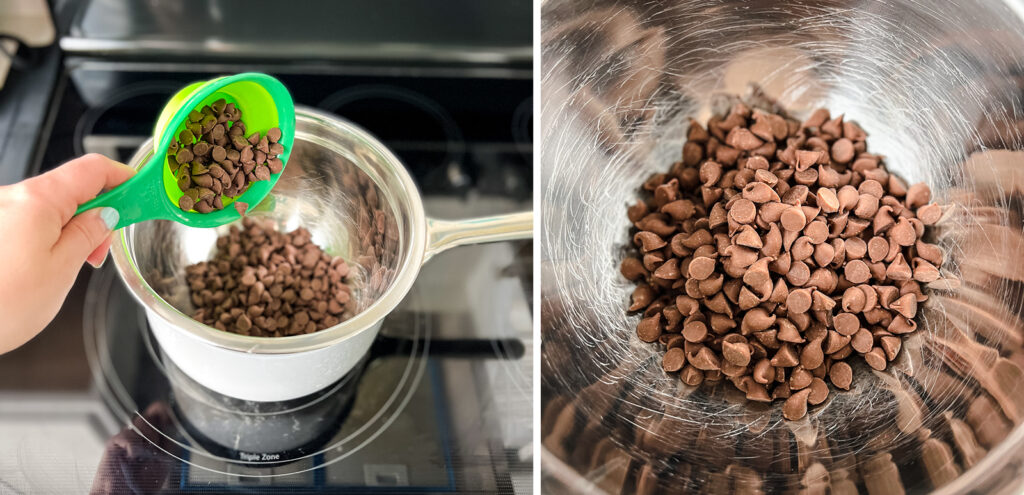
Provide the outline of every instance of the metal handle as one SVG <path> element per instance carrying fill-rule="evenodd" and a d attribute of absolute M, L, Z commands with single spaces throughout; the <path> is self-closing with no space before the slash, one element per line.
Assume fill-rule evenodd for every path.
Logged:
<path fill-rule="evenodd" d="M 492 216 L 453 221 L 449 221 L 432 219 L 428 220 L 429 243 L 427 249 L 425 259 L 429 259 L 435 255 L 452 247 L 463 245 L 533 238 L 533 212 L 521 212 L 512 214 Z"/>

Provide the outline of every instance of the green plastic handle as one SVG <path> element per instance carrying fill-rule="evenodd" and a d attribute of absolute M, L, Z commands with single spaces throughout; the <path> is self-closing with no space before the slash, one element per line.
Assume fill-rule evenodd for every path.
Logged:
<path fill-rule="evenodd" d="M 177 181 L 167 164 L 166 150 L 183 129 L 189 112 L 221 98 L 241 109 L 248 133 L 258 131 L 262 134 L 272 127 L 278 127 L 282 133 L 280 142 L 286 150 L 278 157 L 286 167 L 294 144 L 295 121 L 294 103 L 288 91 L 280 81 L 266 74 L 250 72 L 221 77 L 188 85 L 172 97 L 164 107 L 155 125 L 153 154 L 131 179 L 79 207 L 76 214 L 98 207 L 112 207 L 118 210 L 119 220 L 115 229 L 150 219 L 165 219 L 177 221 L 192 227 L 208 228 L 223 225 L 239 219 L 242 214 L 230 206 L 235 200 L 248 203 L 248 211 L 263 201 L 283 173 L 271 174 L 270 180 L 251 183 L 245 192 L 237 198 L 222 197 L 224 209 L 203 214 L 193 211 L 182 211 L 178 206 L 178 199 L 184 194 L 177 186 Z"/>
<path fill-rule="evenodd" d="M 101 207 L 111 207 L 117 210 L 119 214 L 119 220 L 114 230 L 142 221 L 152 219 L 173 219 L 156 200 L 165 199 L 164 189 L 162 181 L 160 163 L 165 160 L 164 156 L 154 156 L 149 162 L 142 166 L 136 174 L 125 182 L 107 192 L 102 194 L 82 205 L 76 210 L 76 215 L 88 210 Z"/>

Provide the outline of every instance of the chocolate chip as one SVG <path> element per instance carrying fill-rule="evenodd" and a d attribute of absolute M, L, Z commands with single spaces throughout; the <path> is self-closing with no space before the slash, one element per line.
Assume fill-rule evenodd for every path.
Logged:
<path fill-rule="evenodd" d="M 933 282 L 939 279 L 939 270 L 930 262 L 918 257 L 913 259 L 913 276 L 914 280 L 924 283 Z"/>
<path fill-rule="evenodd" d="M 853 159 L 855 152 L 853 142 L 846 138 L 840 138 L 832 144 L 831 153 L 832 158 L 835 162 L 843 164 L 848 163 Z"/>
<path fill-rule="evenodd" d="M 713 273 L 715 266 L 715 260 L 707 257 L 699 257 L 694 259 L 693 259 L 689 265 L 689 277 L 699 280 L 703 280 L 709 277 Z"/>
<path fill-rule="evenodd" d="M 794 232 L 797 232 L 803 229 L 806 224 L 806 217 L 802 209 L 797 206 L 793 206 L 783 211 L 780 217 L 781 226 L 786 230 Z"/>
<path fill-rule="evenodd" d="M 722 345 L 722 349 L 723 357 L 730 363 L 737 366 L 744 367 L 749 364 L 751 356 L 751 348 L 744 342 L 739 342 L 735 343 L 726 341 Z"/>
<path fill-rule="evenodd" d="M 271 143 L 277 143 L 280 139 L 282 137 L 282 133 L 280 129 L 276 127 L 268 129 L 266 136 Z"/>
<path fill-rule="evenodd" d="M 188 211 L 193 209 L 195 205 L 195 200 L 187 195 L 182 195 L 179 199 L 179 207 L 184 211 Z"/>
<path fill-rule="evenodd" d="M 938 222 L 942 213 L 941 207 L 937 203 L 932 203 L 927 205 L 919 207 L 916 212 L 917 217 L 919 218 L 924 225 L 932 225 Z"/>
<path fill-rule="evenodd" d="M 809 386 L 813 378 L 814 378 L 810 371 L 807 370 L 801 366 L 796 367 L 790 375 L 789 384 L 790 390 L 800 390 Z"/>
<path fill-rule="evenodd" d="M 813 369 L 819 367 L 822 363 L 824 359 L 824 352 L 822 348 L 823 339 L 819 338 L 809 341 L 802 349 L 800 353 L 800 364 L 807 369 Z"/>
<path fill-rule="evenodd" d="M 752 376 L 755 382 L 762 384 L 768 384 L 774 380 L 775 376 L 775 370 L 771 365 L 768 359 L 761 358 L 753 367 Z"/>
<path fill-rule="evenodd" d="M 826 400 L 828 396 L 828 388 L 826 383 L 820 378 L 816 377 L 812 379 L 810 386 L 810 391 L 807 400 L 810 405 L 816 405 L 820 404 Z"/>
<path fill-rule="evenodd" d="M 835 189 L 822 187 L 817 190 L 816 197 L 818 206 L 826 213 L 834 213 L 839 211 L 840 203 Z"/>
<path fill-rule="evenodd" d="M 261 181 L 265 181 L 270 179 L 271 173 L 269 167 L 266 165 L 258 165 L 253 172 L 256 178 Z"/>
<path fill-rule="evenodd" d="M 794 242 L 790 249 L 790 252 L 793 260 L 798 261 L 802 261 L 811 257 L 814 252 L 814 248 L 809 237 L 805 236 L 801 236 Z"/>
<path fill-rule="evenodd" d="M 735 202 L 729 210 L 729 217 L 733 220 L 741 224 L 747 224 L 753 222 L 757 212 L 754 203 L 748 199 L 743 198 Z"/>
<path fill-rule="evenodd" d="M 889 305 L 889 309 L 897 312 L 909 319 L 914 318 L 917 312 L 917 296 L 911 292 L 900 297 Z"/>
<path fill-rule="evenodd" d="M 211 156 L 214 161 L 221 162 L 227 159 L 227 154 L 225 149 L 221 146 L 214 146 L 211 151 Z"/>
<path fill-rule="evenodd" d="M 822 244 L 828 239 L 829 231 L 825 221 L 821 220 L 816 220 L 809 223 L 804 229 L 804 233 L 810 240 L 811 244 Z"/>
<path fill-rule="evenodd" d="M 696 353 L 687 356 L 689 363 L 699 370 L 706 371 L 715 371 L 720 370 L 721 367 L 720 360 L 710 348 L 702 346 Z"/>
<path fill-rule="evenodd" d="M 208 142 L 200 141 L 193 146 L 193 152 L 196 156 L 201 157 L 207 157 L 212 149 Z"/>
<path fill-rule="evenodd" d="M 678 346 L 667 350 L 662 360 L 662 366 L 665 372 L 676 372 L 682 370 L 686 363 L 686 358 L 684 350 Z"/>
<path fill-rule="evenodd" d="M 760 147 L 764 142 L 756 136 L 748 129 L 740 127 L 735 127 L 730 131 L 726 138 L 726 144 L 741 151 L 749 151 Z"/>
<path fill-rule="evenodd" d="M 190 162 L 196 158 L 192 151 L 188 148 L 182 147 L 176 154 L 175 158 L 179 164 L 186 164 Z"/>
<path fill-rule="evenodd" d="M 243 315 L 239 316 L 235 324 L 237 329 L 242 332 L 247 332 L 252 326 L 250 319 L 247 315 L 243 314 Z"/>
<path fill-rule="evenodd" d="M 641 252 L 646 253 L 661 249 L 668 244 L 659 236 L 653 232 L 641 231 L 634 235 L 633 242 L 641 248 Z"/>
<path fill-rule="evenodd" d="M 774 200 L 778 200 L 779 198 L 776 192 L 767 184 L 763 182 L 749 182 L 743 189 L 742 196 L 754 203 L 763 203 Z M 769 172 L 765 172 L 769 175 L 775 176 Z"/>
<path fill-rule="evenodd" d="M 195 204 L 194 208 L 197 212 L 202 213 L 208 213 L 213 211 L 213 207 L 209 199 L 203 199 Z"/>
<path fill-rule="evenodd" d="M 661 319 L 661 314 L 659 313 L 649 317 L 642 319 L 637 326 L 637 334 L 640 339 L 645 342 L 653 342 L 657 341 L 661 334 L 661 329 L 660 325 Z"/>
<path fill-rule="evenodd" d="M 771 365 L 775 367 L 781 367 L 786 368 L 796 366 L 799 362 L 797 352 L 792 344 L 787 343 L 782 345 L 771 359 Z"/>
<path fill-rule="evenodd" d="M 855 284 L 866 283 L 870 278 L 871 274 L 866 263 L 861 260 L 851 260 L 844 266 L 844 274 L 847 280 Z M 849 250 L 847 252 L 849 255 Z"/>
<path fill-rule="evenodd" d="M 908 208 L 916 209 L 929 203 L 931 199 L 931 193 L 930 188 L 925 184 L 920 183 L 910 186 L 906 193 L 905 203 Z"/>
<path fill-rule="evenodd" d="M 648 272 L 644 267 L 640 259 L 636 258 L 624 258 L 620 267 L 620 273 L 629 280 L 637 280 L 646 276 Z"/>
<path fill-rule="evenodd" d="M 821 151 L 797 150 L 796 153 L 796 170 L 799 171 L 806 170 L 819 161 L 823 154 Z"/>
<path fill-rule="evenodd" d="M 902 253 L 899 253 L 892 263 L 890 263 L 886 269 L 886 275 L 889 279 L 897 281 L 904 281 L 912 279 L 912 270 L 905 260 Z"/>
<path fill-rule="evenodd" d="M 826 339 L 825 350 L 825 354 L 827 354 L 833 359 L 842 359 L 835 355 L 844 349 L 849 349 L 848 345 L 851 339 L 851 336 L 841 335 L 838 331 L 830 330 Z"/>
<path fill-rule="evenodd" d="M 860 194 L 857 205 L 855 207 L 853 213 L 857 216 L 866 219 L 873 219 L 879 207 L 879 198 L 869 194 Z"/>
<path fill-rule="evenodd" d="M 864 361 L 872 368 L 879 371 L 885 370 L 886 366 L 886 358 L 883 349 L 879 347 L 874 347 L 868 352 L 864 354 Z"/>
<path fill-rule="evenodd" d="M 917 326 L 916 321 L 897 316 L 893 318 L 893 320 L 887 328 L 887 331 L 893 334 L 899 335 L 914 332 Z"/>
<path fill-rule="evenodd" d="M 177 185 L 182 191 L 186 191 L 192 188 L 193 184 L 191 175 L 188 172 L 187 167 L 183 167 L 178 171 L 180 172 L 178 176 Z"/>
<path fill-rule="evenodd" d="M 851 313 L 840 313 L 834 317 L 834 325 L 837 332 L 845 336 L 853 336 L 860 328 L 860 324 L 857 316 Z M 854 289 L 857 293 L 861 293 L 863 298 L 863 293 L 856 289 Z"/>
<path fill-rule="evenodd" d="M 788 420 L 797 420 L 803 418 L 807 412 L 807 403 L 811 390 L 809 389 L 804 389 L 791 394 L 785 401 L 782 407 L 783 417 Z"/>
<path fill-rule="evenodd" d="M 269 168 L 271 174 L 277 174 L 282 172 L 284 166 L 283 162 L 279 159 L 275 157 L 268 160 L 267 164 Z"/>
<path fill-rule="evenodd" d="M 826 267 L 832 263 L 836 256 L 835 249 L 832 244 L 822 243 L 815 247 L 815 249 L 813 257 L 816 264 L 821 267 Z"/>
<path fill-rule="evenodd" d="M 691 365 L 686 365 L 680 374 L 681 381 L 686 384 L 692 386 L 698 386 L 704 381 L 704 373 Z"/>
<path fill-rule="evenodd" d="M 846 362 L 841 361 L 837 362 L 834 362 L 829 369 L 829 378 L 833 385 L 844 390 L 849 390 L 852 382 L 852 368 Z"/>
<path fill-rule="evenodd" d="M 192 176 L 192 181 L 198 186 L 204 188 L 210 188 L 214 181 L 213 177 L 207 174 L 197 175 Z"/>
<path fill-rule="evenodd" d="M 810 280 L 810 271 L 808 266 L 802 261 L 796 261 L 792 263 L 786 276 L 786 280 L 793 286 L 803 286 Z"/>
<path fill-rule="evenodd" d="M 860 353 L 864 353 L 869 352 L 873 343 L 873 338 L 870 332 L 866 329 L 860 327 L 853 336 L 850 343 L 854 350 Z"/>
<path fill-rule="evenodd" d="M 706 324 L 700 321 L 692 321 L 685 324 L 683 328 L 682 335 L 686 341 L 696 343 L 702 342 L 708 334 Z"/>
<path fill-rule="evenodd" d="M 879 345 L 883 350 L 887 359 L 890 361 L 894 360 L 897 356 L 901 348 L 902 341 L 899 337 L 893 336 L 884 336 L 879 339 Z"/>
<path fill-rule="evenodd" d="M 246 139 L 240 135 L 240 133 L 236 134 L 231 136 L 230 141 L 233 146 L 238 150 L 242 151 L 241 150 L 247 147 L 248 143 Z"/>
<path fill-rule="evenodd" d="M 911 246 L 917 241 L 917 234 L 907 218 L 901 217 L 895 225 L 890 228 L 889 235 L 890 240 L 901 246 Z"/>

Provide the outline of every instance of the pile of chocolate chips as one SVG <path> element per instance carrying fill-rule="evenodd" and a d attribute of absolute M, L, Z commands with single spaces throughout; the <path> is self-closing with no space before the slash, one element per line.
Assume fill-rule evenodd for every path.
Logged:
<path fill-rule="evenodd" d="M 211 104 L 190 112 L 184 129 L 168 148 L 168 164 L 177 179 L 179 188 L 185 193 L 179 200 L 179 207 L 185 211 L 194 210 L 202 214 L 223 209 L 223 197 L 235 198 L 247 190 L 249 183 L 269 179 L 271 175 L 282 172 L 283 163 L 277 156 L 284 152 L 284 146 L 279 141 L 282 135 L 279 128 L 270 128 L 262 138 L 259 132 L 254 132 L 245 137 L 246 127 L 242 120 L 242 112 L 233 104 L 220 99 Z"/>
<path fill-rule="evenodd" d="M 272 337 L 311 333 L 333 326 L 352 316 L 350 307 L 351 289 L 345 282 L 350 268 L 342 258 L 328 255 L 312 242 L 310 232 L 302 227 L 288 233 L 278 232 L 272 224 L 244 218 L 242 230 L 232 224 L 228 233 L 217 240 L 217 252 L 213 259 L 186 267 L 186 279 L 195 308 L 194 319 L 222 330 L 245 335 Z"/>
<path fill-rule="evenodd" d="M 636 333 L 644 342 L 659 342 L 664 346 L 663 369 L 681 374 L 682 381 L 694 386 L 727 378 L 752 401 L 784 399 L 783 416 L 791 420 L 803 417 L 809 405 L 821 404 L 830 393 L 826 380 L 841 389 L 849 389 L 854 376 L 846 360 L 857 355 L 875 370 L 884 370 L 900 351 L 903 336 L 915 330 L 918 304 L 927 298 L 920 284 L 937 280 L 944 255 L 937 246 L 924 241 L 927 226 L 937 223 L 942 213 L 925 184 L 910 186 L 886 170 L 881 157 L 867 152 L 866 134 L 859 126 L 818 108 L 803 124 L 780 113 L 763 112 L 737 102 L 725 117 L 712 117 L 705 128 L 691 121 L 681 159 L 665 174 L 654 174 L 643 186 L 647 198 L 628 208 L 628 217 L 636 228 L 633 240 L 639 254 L 623 259 L 620 273 L 637 284 L 628 311 L 643 312 Z"/>

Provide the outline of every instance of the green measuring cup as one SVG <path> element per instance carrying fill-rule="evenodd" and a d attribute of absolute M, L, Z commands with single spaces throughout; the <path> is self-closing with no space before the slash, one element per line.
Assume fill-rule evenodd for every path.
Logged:
<path fill-rule="evenodd" d="M 222 98 L 240 109 L 247 133 L 259 131 L 262 136 L 272 127 L 278 127 L 282 134 L 280 141 L 285 151 L 278 157 L 286 167 L 293 146 L 295 127 L 295 114 L 293 100 L 283 84 L 269 75 L 249 72 L 197 82 L 185 87 L 172 97 L 164 107 L 154 128 L 154 152 L 152 158 L 142 166 L 131 179 L 80 206 L 75 214 L 99 207 L 112 207 L 118 211 L 120 218 L 114 230 L 145 220 L 156 219 L 173 220 L 192 227 L 206 228 L 219 226 L 236 220 L 242 215 L 235 209 L 227 206 L 235 201 L 245 202 L 252 208 L 263 200 L 283 173 L 271 174 L 270 180 L 251 183 L 245 192 L 236 198 L 221 197 L 225 209 L 208 213 L 181 210 L 177 202 L 184 193 L 179 189 L 176 178 L 168 165 L 167 150 L 171 143 L 185 127 L 189 113 Z"/>

